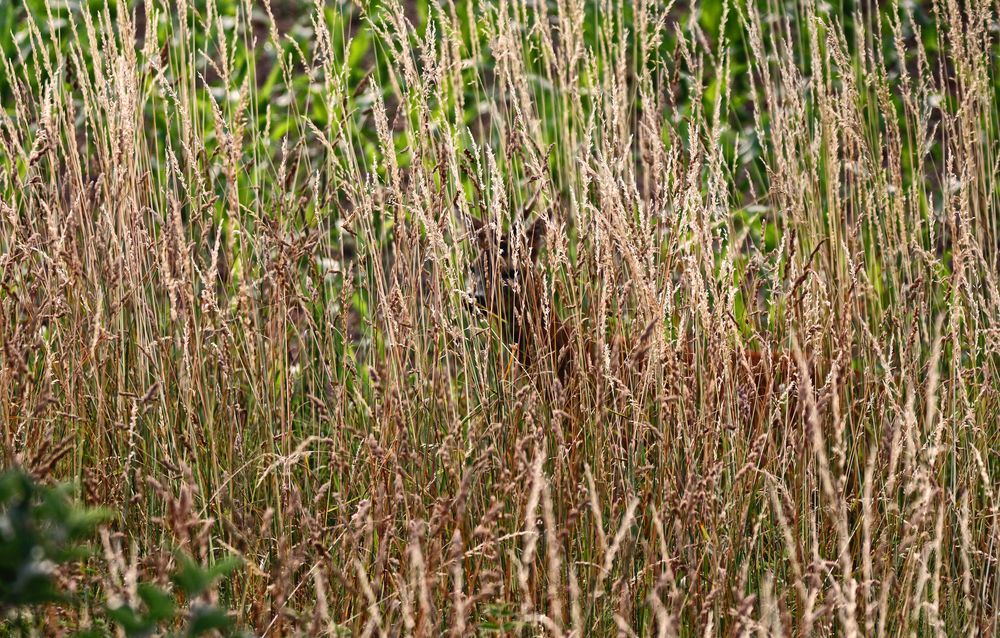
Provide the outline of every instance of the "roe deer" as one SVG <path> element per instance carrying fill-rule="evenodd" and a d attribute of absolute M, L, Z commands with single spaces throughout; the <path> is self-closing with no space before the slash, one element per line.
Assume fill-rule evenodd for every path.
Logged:
<path fill-rule="evenodd" d="M 514 350 L 516 360 L 527 369 L 544 360 L 555 362 L 553 368 L 564 383 L 569 374 L 571 336 L 567 326 L 556 316 L 554 308 L 549 307 L 549 313 L 545 312 L 545 288 L 537 262 L 545 231 L 544 220 L 539 217 L 524 229 L 523 237 L 513 237 L 507 233 L 494 233 L 479 219 L 472 217 L 471 222 L 479 252 L 476 261 L 477 288 L 475 298 L 477 305 L 499 324 L 500 334 L 504 342 Z M 514 252 L 521 258 L 515 259 Z"/>
<path fill-rule="evenodd" d="M 498 327 L 500 337 L 513 351 L 513 360 L 526 370 L 543 373 L 554 373 L 564 387 L 585 367 L 589 370 L 600 369 L 594 362 L 598 360 L 597 342 L 586 335 L 581 335 L 580 351 L 576 349 L 577 335 L 570 325 L 559 318 L 547 294 L 542 272 L 537 261 L 545 238 L 545 218 L 538 217 L 522 226 L 522 232 L 513 234 L 494 229 L 472 216 L 470 222 L 478 250 L 475 265 L 477 280 L 476 303 Z M 787 361 L 777 356 L 768 356 L 756 350 L 747 349 L 742 353 L 734 352 L 730 363 L 740 412 L 752 424 L 761 419 L 774 389 L 775 373 L 786 367 Z M 636 355 L 626 355 L 626 344 L 619 341 L 612 345 L 614 370 L 623 372 L 626 365 L 640 372 L 647 363 L 647 349 L 639 342 Z M 676 354 L 676 362 L 685 377 L 688 371 L 698 364 L 694 348 L 684 343 Z M 652 324 L 638 340 L 647 340 L 652 331 Z"/>

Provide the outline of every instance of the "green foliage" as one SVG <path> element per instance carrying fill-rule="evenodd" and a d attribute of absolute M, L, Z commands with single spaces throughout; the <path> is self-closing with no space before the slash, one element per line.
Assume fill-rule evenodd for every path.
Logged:
<path fill-rule="evenodd" d="M 74 503 L 68 498 L 68 487 L 48 488 L 40 486 L 24 473 L 17 471 L 8 471 L 0 476 L 0 607 L 0 611 L 14 607 L 67 601 L 67 597 L 56 586 L 54 576 L 57 567 L 85 557 L 90 553 L 86 543 L 100 523 L 110 518 L 109 511 L 87 508 Z"/>
<path fill-rule="evenodd" d="M 50 487 L 39 484 L 21 470 L 9 470 L 0 475 L 0 610 L 22 626 L 27 622 L 21 612 L 47 605 L 74 606 L 79 602 L 73 595 L 60 589 L 55 578 L 58 568 L 93 555 L 91 543 L 100 524 L 113 518 L 112 512 L 101 508 L 90 508 L 73 501 L 69 485 Z M 172 577 L 177 593 L 191 602 L 187 610 L 178 607 L 174 594 L 149 583 L 140 583 L 136 590 L 141 604 L 134 607 L 127 604 L 108 606 L 104 611 L 104 620 L 112 626 L 118 626 L 129 638 L 162 635 L 164 629 L 179 626 L 184 628 L 177 636 L 203 636 L 215 631 L 227 636 L 237 635 L 235 618 L 223 607 L 204 602 L 203 598 L 216 584 L 240 566 L 241 560 L 230 555 L 203 567 L 186 554 L 177 553 L 178 567 Z M 98 636 L 113 634 L 91 629 L 77 635 Z"/>

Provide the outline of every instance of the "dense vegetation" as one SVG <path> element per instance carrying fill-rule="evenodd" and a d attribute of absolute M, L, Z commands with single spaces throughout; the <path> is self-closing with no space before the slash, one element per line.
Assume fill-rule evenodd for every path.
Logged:
<path fill-rule="evenodd" d="M 7 605 L 0 627 L 34 634 L 94 630 L 124 601 L 149 611 L 144 591 L 172 611 L 134 634 L 184 631 L 187 590 L 176 574 L 244 560 L 220 588 L 199 589 L 221 623 L 266 635 L 922 635 L 995 634 L 1000 610 L 1000 233 L 997 5 L 977 0 L 830 3 L 811 0 L 667 4 L 645 0 L 440 0 L 300 3 L 289 0 L 0 0 L 0 461 L 24 494 L 75 479 L 85 502 L 114 514 L 100 521 L 100 548 L 51 563 L 51 596 Z M 11 550 L 12 500 L 0 512 L 0 548 L 18 566 L 40 560 Z"/>

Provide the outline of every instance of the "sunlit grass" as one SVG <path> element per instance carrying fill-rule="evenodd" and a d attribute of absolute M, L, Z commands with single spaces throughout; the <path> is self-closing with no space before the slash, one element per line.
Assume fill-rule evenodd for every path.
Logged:
<path fill-rule="evenodd" d="M 6 66 L 0 72 L 0 434 L 3 458 L 44 478 L 81 477 L 89 499 L 121 512 L 112 527 L 144 573 L 164 578 L 176 545 L 200 560 L 236 551 L 246 562 L 222 596 L 247 625 L 266 635 L 654 635 L 782 634 L 949 635 L 997 630 L 998 371 L 1000 344 L 995 7 L 987 3 L 844 7 L 818 3 L 708 3 L 695 9 L 644 2 L 284 3 L 151 0 L 137 6 L 43 2 L 0 12 Z M 97 564 L 97 597 L 129 587 Z"/>

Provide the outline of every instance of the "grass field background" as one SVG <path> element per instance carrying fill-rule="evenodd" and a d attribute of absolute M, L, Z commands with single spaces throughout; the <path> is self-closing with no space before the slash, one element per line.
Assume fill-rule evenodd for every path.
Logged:
<path fill-rule="evenodd" d="M 299 2 L 242 0 L 0 0 L 0 459 L 46 483 L 77 480 L 83 501 L 114 510 L 96 555 L 58 572 L 62 583 L 86 595 L 75 604 L 18 610 L 21 629 L 45 634 L 103 625 L 102 608 L 142 604 L 137 580 L 168 584 L 179 550 L 207 562 L 235 553 L 244 563 L 213 597 L 256 635 L 639 635 L 995 635 L 1000 607 L 1000 286 L 1000 226 L 997 5 L 984 1 L 663 3 L 646 0 Z M 540 326 L 567 326 L 565 351 L 528 359 L 508 337 L 512 316 L 492 316 L 473 300 L 484 284 L 472 218 L 511 240 L 503 259 L 544 291 L 530 311 Z M 522 231 L 540 217 L 545 238 L 536 263 Z M 539 353 L 549 342 L 541 332 L 530 337 Z"/>

